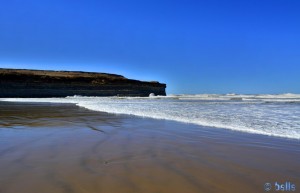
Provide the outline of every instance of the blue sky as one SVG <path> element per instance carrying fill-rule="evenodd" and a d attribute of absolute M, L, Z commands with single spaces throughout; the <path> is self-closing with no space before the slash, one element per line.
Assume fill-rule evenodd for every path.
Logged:
<path fill-rule="evenodd" d="M 197 1 L 187 0 L 183 1 L 175 0 L 128 0 L 124 1 L 112 0 L 108 1 L 48 0 L 11 0 L 1 2 L 0 11 L 0 67 L 7 68 L 19 68 L 90 71 L 105 72 L 121 74 L 129 78 L 144 80 L 157 80 L 168 84 L 167 93 L 288 93 L 300 93 L 300 0 L 294 0 L 231 0 L 221 1 L 213 0 Z"/>

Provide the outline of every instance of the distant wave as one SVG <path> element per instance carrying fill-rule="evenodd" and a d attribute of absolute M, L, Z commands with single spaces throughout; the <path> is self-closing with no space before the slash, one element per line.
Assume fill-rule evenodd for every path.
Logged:
<path fill-rule="evenodd" d="M 292 103 L 296 103 L 300 102 L 300 94 L 284 93 L 286 94 L 278 94 L 274 95 L 268 94 L 246 95 L 232 94 L 226 94 L 222 95 L 218 94 L 206 94 L 186 95 L 171 95 L 168 97 L 173 97 L 173 96 L 181 100 L 188 100 L 186 99 L 193 100 L 208 100 L 208 101 L 212 100 L 225 101 L 230 100 L 235 101 L 240 100 L 238 101 L 243 101 L 264 102 L 281 102 Z"/>

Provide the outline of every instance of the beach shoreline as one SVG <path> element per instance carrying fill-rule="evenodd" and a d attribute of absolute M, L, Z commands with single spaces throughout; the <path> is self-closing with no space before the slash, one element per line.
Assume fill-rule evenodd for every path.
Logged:
<path fill-rule="evenodd" d="M 5 193 L 20 192 L 28 193 L 37 192 L 142 192 L 186 192 L 264 192 L 264 183 L 278 183 L 293 182 L 300 189 L 300 147 L 299 140 L 280 138 L 240 132 L 225 129 L 202 127 L 198 125 L 189 124 L 172 121 L 138 117 L 127 115 L 118 115 L 92 111 L 72 104 L 0 102 L 0 172 L 0 191 Z"/>

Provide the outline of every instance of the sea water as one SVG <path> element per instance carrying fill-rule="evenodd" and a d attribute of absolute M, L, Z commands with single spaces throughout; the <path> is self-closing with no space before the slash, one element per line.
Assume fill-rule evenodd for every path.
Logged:
<path fill-rule="evenodd" d="M 41 102 L 64 103 L 73 103 L 77 105 L 91 110 L 117 114 L 125 114 L 144 117 L 177 121 L 211 127 L 211 129 L 217 128 L 221 128 L 244 132 L 295 139 L 300 140 L 300 94 L 261 95 L 247 95 L 227 94 L 223 95 L 213 94 L 200 94 L 198 95 L 174 95 L 162 96 L 140 97 L 93 97 L 75 96 L 63 98 L 11 98 L 1 99 L 1 101 L 26 102 Z"/>

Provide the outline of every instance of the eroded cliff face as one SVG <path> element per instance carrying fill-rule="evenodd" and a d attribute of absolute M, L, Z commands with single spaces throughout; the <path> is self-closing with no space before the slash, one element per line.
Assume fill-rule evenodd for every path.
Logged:
<path fill-rule="evenodd" d="M 62 71 L 25 70 L 17 69 L 0 69 L 0 97 L 63 97 L 76 95 L 89 96 L 149 96 L 150 92 L 156 95 L 166 95 L 165 89 L 166 85 L 155 81 L 149 82 L 128 79 L 120 75 L 101 73 L 82 72 Z"/>

